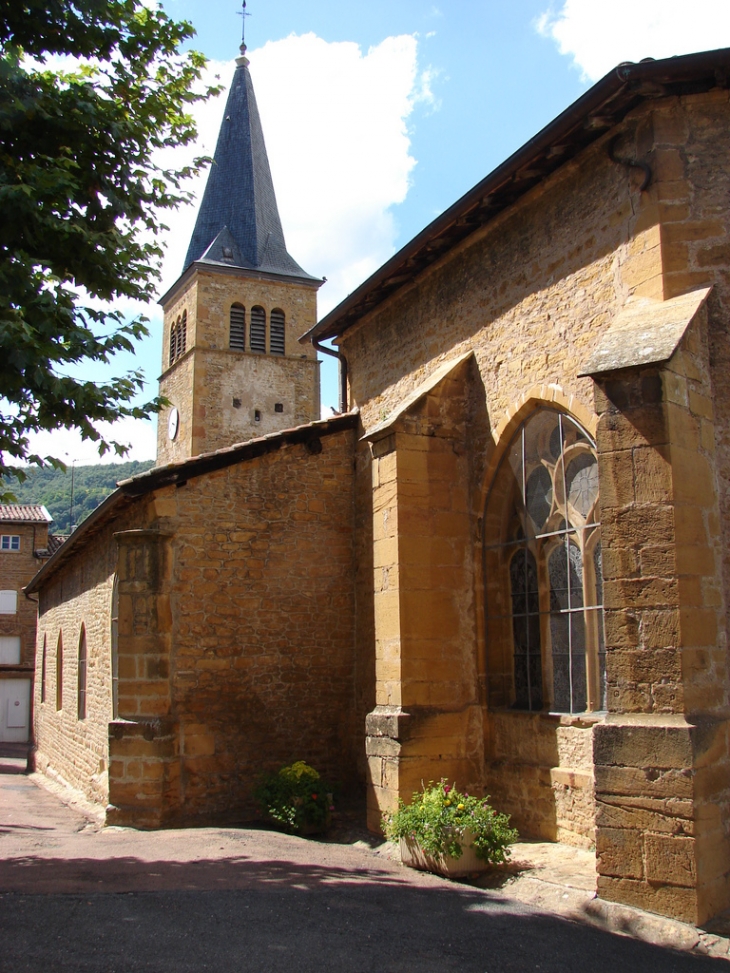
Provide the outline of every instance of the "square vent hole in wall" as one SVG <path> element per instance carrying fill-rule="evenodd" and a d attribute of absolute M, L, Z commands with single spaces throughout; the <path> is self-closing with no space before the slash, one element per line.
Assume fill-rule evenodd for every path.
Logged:
<path fill-rule="evenodd" d="M 283 403 L 275 403 L 274 409 L 275 413 L 282 413 L 284 412 L 284 408 Z"/>

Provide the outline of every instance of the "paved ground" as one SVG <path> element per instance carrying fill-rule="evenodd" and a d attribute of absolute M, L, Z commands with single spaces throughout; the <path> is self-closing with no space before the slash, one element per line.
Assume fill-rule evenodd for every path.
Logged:
<path fill-rule="evenodd" d="M 572 850 L 520 845 L 514 857 L 526 866 L 500 889 L 475 888 L 403 868 L 387 846 L 374 847 L 364 832 L 341 830 L 337 842 L 316 842 L 256 829 L 199 829 L 148 833 L 112 828 L 106 829 L 20 772 L 22 762 L 0 758 L 0 971 L 67 973 L 184 973 L 209 970 L 221 973 L 288 971 L 295 973 L 397 973 L 401 971 L 479 973 L 536 970 L 546 973 L 641 971 L 664 973 L 728 969 L 726 960 L 697 954 L 697 949 L 727 948 L 727 942 L 629 910 L 607 917 L 595 909 L 590 858 Z M 655 941 L 646 943 L 590 924 L 623 928 Z M 545 912 L 525 902 L 541 903 Z"/>

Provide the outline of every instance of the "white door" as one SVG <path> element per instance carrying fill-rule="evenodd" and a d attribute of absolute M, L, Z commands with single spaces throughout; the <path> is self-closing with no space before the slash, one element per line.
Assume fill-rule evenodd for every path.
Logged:
<path fill-rule="evenodd" d="M 30 692 L 31 679 L 1 679 L 0 684 L 0 742 L 27 742 L 29 738 Z"/>

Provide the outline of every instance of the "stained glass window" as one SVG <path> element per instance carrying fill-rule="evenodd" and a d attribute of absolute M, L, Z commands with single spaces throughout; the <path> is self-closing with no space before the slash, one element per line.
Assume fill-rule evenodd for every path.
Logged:
<path fill-rule="evenodd" d="M 595 446 L 586 432 L 568 416 L 554 409 L 538 409 L 520 426 L 494 478 L 485 510 L 484 565 L 487 618 L 486 631 L 491 703 L 520 709 L 578 713 L 605 708 L 605 648 L 603 630 L 598 467 Z"/>

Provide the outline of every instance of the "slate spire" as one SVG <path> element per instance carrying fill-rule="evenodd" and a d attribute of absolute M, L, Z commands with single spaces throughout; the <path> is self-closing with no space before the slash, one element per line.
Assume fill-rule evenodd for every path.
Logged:
<path fill-rule="evenodd" d="M 314 279 L 297 264 L 287 251 L 280 219 L 260 120 L 245 52 L 245 44 L 242 44 L 219 135 L 213 162 L 185 262 L 184 271 L 195 261 L 222 266 L 237 267 L 305 279 Z"/>

